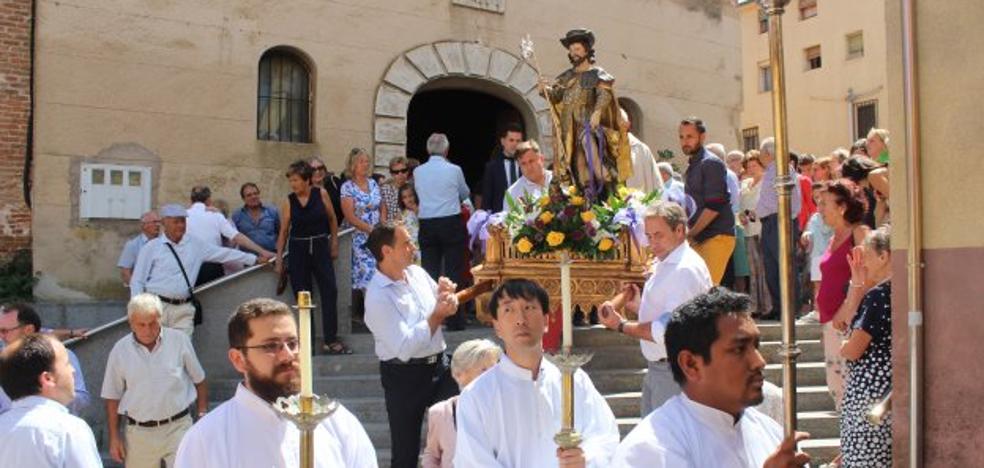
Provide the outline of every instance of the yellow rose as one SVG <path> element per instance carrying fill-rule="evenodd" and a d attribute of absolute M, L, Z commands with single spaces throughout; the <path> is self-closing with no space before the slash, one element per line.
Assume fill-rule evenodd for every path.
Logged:
<path fill-rule="evenodd" d="M 577 196 L 572 196 L 570 199 L 570 203 L 575 206 L 579 206 L 583 205 L 585 201 L 583 197 Z"/>
<path fill-rule="evenodd" d="M 533 245 L 526 237 L 522 237 L 515 244 L 518 251 L 524 254 L 529 253 L 532 249 Z"/>
<path fill-rule="evenodd" d="M 569 195 L 573 195 L 577 194 L 577 187 L 574 185 L 570 185 L 568 188 L 568 193 Z"/>
<path fill-rule="evenodd" d="M 585 223 L 590 223 L 596 219 L 595 213 L 592 211 L 585 211 L 580 213 L 580 216 L 581 220 Z"/>
<path fill-rule="evenodd" d="M 545 207 L 550 203 L 550 199 L 549 196 L 542 196 L 538 201 L 540 207 Z"/>
<path fill-rule="evenodd" d="M 628 196 L 631 192 L 631 190 L 624 186 L 622 186 L 618 188 L 618 193 L 619 197 L 623 199 L 628 197 Z"/>
<path fill-rule="evenodd" d="M 555 215 L 551 212 L 549 211 L 545 211 L 539 216 L 539 220 L 545 224 L 549 223 L 553 220 L 554 216 Z"/>
<path fill-rule="evenodd" d="M 606 237 L 601 240 L 598 245 L 598 249 L 602 252 L 606 252 L 614 246 L 614 241 L 610 238 Z"/>
<path fill-rule="evenodd" d="M 558 246 L 564 242 L 565 236 L 562 232 L 552 231 L 546 236 L 546 240 L 549 246 L 554 247 Z"/>

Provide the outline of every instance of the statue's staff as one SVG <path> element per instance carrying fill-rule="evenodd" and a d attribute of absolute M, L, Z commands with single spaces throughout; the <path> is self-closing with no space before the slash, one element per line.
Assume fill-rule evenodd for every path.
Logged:
<path fill-rule="evenodd" d="M 544 78 L 541 73 L 535 53 L 533 41 L 528 33 L 521 41 L 521 54 L 524 59 L 534 70 L 537 76 L 537 84 L 539 92 L 547 103 L 551 120 L 553 131 L 553 140 L 554 158 L 561 163 L 553 167 L 570 168 L 570 160 L 561 141 L 562 133 L 560 122 L 559 114 L 552 100 L 544 83 Z M 566 185 L 571 183 L 571 176 L 567 170 L 560 171 L 560 181 Z"/>

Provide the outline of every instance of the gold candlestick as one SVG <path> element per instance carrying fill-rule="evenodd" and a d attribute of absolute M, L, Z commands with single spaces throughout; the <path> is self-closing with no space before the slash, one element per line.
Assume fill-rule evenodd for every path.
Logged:
<path fill-rule="evenodd" d="M 313 307 L 310 291 L 298 291 L 296 308 L 299 313 L 300 345 L 299 356 L 301 371 L 301 394 L 278 398 L 274 405 L 274 409 L 283 417 L 294 423 L 300 431 L 300 468 L 314 468 L 314 430 L 322 421 L 330 416 L 338 408 L 338 402 L 326 397 L 320 398 L 313 394 L 312 351 L 311 334 L 311 317 L 310 312 Z"/>
<path fill-rule="evenodd" d="M 581 436 L 574 427 L 575 420 L 574 393 L 574 373 L 592 358 L 593 354 L 572 354 L 569 348 L 565 348 L 561 353 L 553 355 L 546 355 L 547 359 L 559 368 L 562 374 L 562 411 L 561 430 L 555 435 L 554 440 L 561 449 L 567 449 L 578 448 L 582 440 Z"/>

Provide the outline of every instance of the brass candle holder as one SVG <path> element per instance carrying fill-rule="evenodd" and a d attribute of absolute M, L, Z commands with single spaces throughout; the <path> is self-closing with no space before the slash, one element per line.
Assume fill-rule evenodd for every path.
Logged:
<path fill-rule="evenodd" d="M 578 369 L 591 360 L 594 354 L 572 354 L 569 346 L 564 346 L 561 352 L 557 354 L 544 356 L 562 372 L 562 407 L 561 430 L 554 436 L 554 440 L 561 449 L 567 449 L 578 448 L 582 440 L 581 436 L 574 428 L 575 415 L 574 400 L 574 374 Z"/>

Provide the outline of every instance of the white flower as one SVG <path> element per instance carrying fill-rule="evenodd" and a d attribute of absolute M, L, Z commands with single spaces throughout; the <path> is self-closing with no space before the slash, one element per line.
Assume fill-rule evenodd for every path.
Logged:
<path fill-rule="evenodd" d="M 521 41 L 520 47 L 521 49 L 521 54 L 524 59 L 528 60 L 532 58 L 534 54 L 534 45 L 532 39 L 528 33 Z"/>

